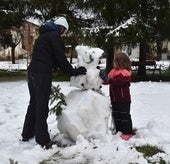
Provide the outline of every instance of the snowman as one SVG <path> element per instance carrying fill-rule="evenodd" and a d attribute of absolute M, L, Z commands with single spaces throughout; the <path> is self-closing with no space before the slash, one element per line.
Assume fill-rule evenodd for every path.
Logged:
<path fill-rule="evenodd" d="M 66 137 L 76 142 L 78 136 L 81 135 L 85 138 L 89 139 L 92 138 L 104 139 L 108 131 L 108 123 L 110 112 L 110 102 L 109 98 L 102 94 L 101 91 L 102 80 L 99 76 L 99 71 L 100 71 L 97 67 L 99 62 L 99 58 L 103 55 L 103 50 L 99 48 L 94 48 L 86 46 L 77 46 L 75 49 L 78 55 L 77 60 L 77 67 L 82 66 L 86 67 L 87 71 L 86 75 L 82 75 L 74 77 L 71 77 L 70 81 L 70 85 L 76 88 L 70 92 L 66 97 L 66 106 L 64 110 L 62 110 L 62 114 L 58 117 L 58 128 L 60 132 Z"/>

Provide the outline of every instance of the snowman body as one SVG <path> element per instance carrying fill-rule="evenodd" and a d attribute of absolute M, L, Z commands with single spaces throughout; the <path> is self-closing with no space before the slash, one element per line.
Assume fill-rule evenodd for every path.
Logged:
<path fill-rule="evenodd" d="M 58 127 L 59 131 L 72 140 L 76 141 L 78 135 L 81 135 L 86 138 L 94 137 L 96 138 L 103 139 L 108 132 L 108 122 L 110 114 L 110 102 L 109 98 L 101 94 L 100 91 L 102 80 L 99 76 L 99 69 L 96 68 L 99 62 L 99 57 L 103 54 L 103 50 L 96 48 L 92 48 L 85 46 L 77 46 L 76 49 L 78 55 L 77 66 L 83 66 L 87 68 L 87 71 L 86 75 L 82 75 L 75 77 L 71 77 L 70 82 L 71 85 L 76 87 L 76 89 L 71 91 L 66 97 L 66 101 L 67 105 L 65 109 L 62 111 L 62 115 L 58 119 Z"/>

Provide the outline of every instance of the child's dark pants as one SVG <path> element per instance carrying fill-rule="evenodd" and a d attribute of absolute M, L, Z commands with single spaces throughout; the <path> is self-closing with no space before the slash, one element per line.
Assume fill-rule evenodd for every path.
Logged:
<path fill-rule="evenodd" d="M 113 117 L 116 129 L 116 132 L 120 131 L 124 134 L 132 134 L 132 122 L 130 112 L 130 103 L 113 103 L 112 101 L 112 117 Z"/>

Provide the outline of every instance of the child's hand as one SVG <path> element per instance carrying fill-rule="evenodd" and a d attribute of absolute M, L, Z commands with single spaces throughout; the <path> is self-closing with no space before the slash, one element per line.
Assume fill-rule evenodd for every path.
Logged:
<path fill-rule="evenodd" d="M 105 71 L 106 70 L 100 70 L 99 75 L 102 80 L 106 83 L 109 83 L 109 79 L 110 80 Z"/>

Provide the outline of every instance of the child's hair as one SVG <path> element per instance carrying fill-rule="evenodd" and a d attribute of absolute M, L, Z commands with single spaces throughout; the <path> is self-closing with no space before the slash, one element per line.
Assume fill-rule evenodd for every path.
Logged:
<path fill-rule="evenodd" d="M 126 55 L 128 54 L 122 53 L 116 53 L 114 56 L 114 63 L 113 64 L 115 69 L 127 69 L 129 72 L 131 69 L 131 62 L 128 56 Z"/>

